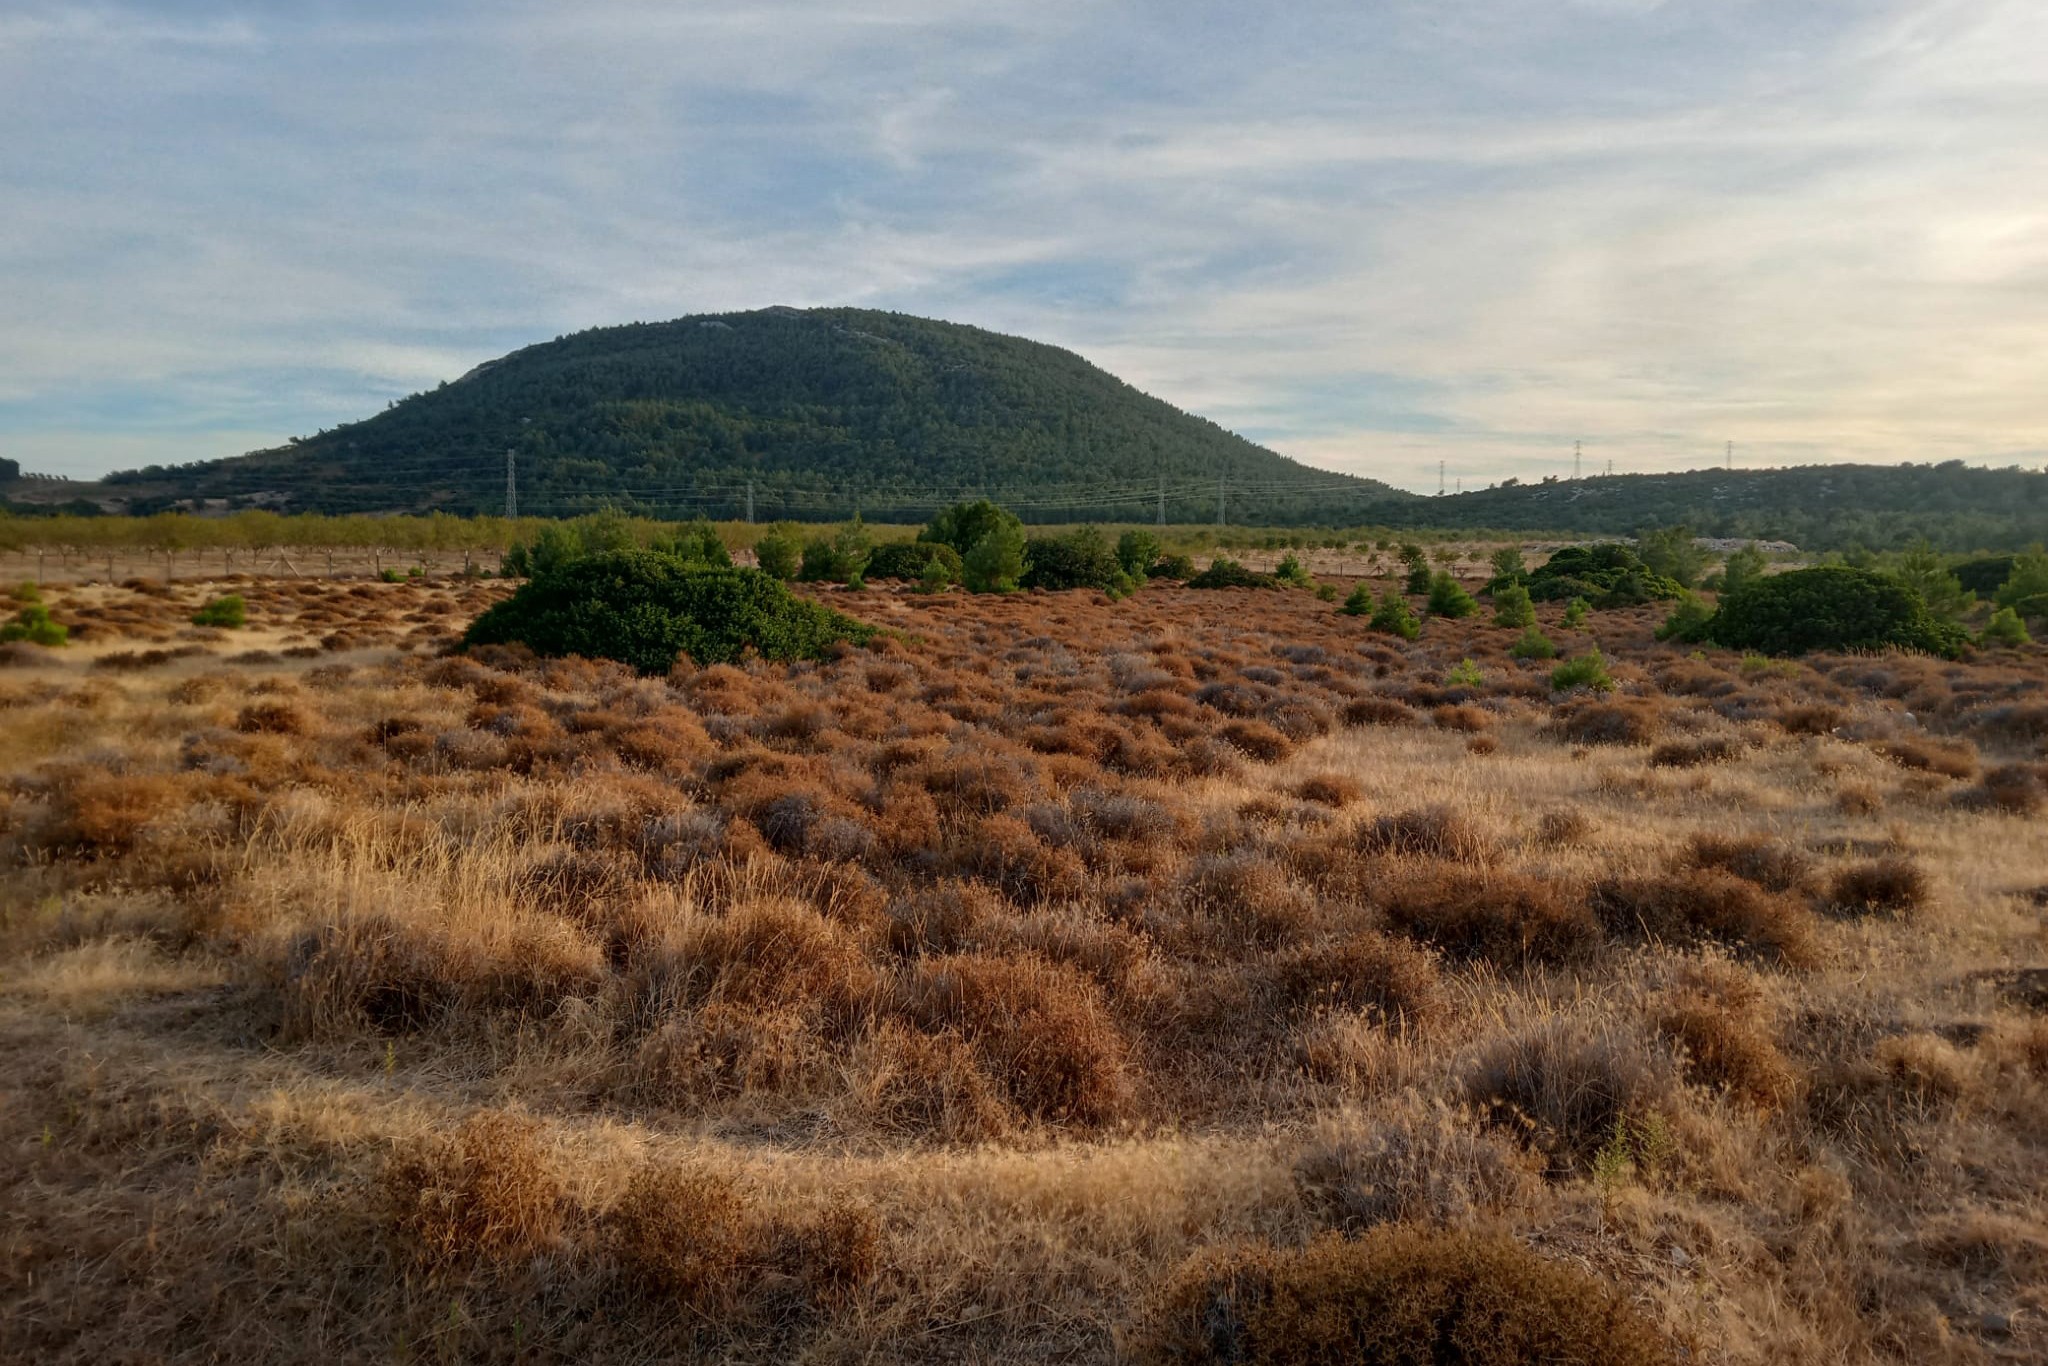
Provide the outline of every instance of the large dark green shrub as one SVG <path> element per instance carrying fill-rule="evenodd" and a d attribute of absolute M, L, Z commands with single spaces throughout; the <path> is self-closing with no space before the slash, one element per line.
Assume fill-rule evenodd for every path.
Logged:
<path fill-rule="evenodd" d="M 1212 589 L 1243 587 L 1248 588 L 1277 588 L 1277 582 L 1272 576 L 1256 572 L 1228 557 L 1216 557 L 1208 568 L 1186 582 L 1189 588 Z"/>
<path fill-rule="evenodd" d="M 1022 523 L 1015 515 L 986 499 L 956 505 L 941 512 L 919 533 L 917 540 L 949 546 L 964 557 L 991 532 L 1000 527 L 1008 527 L 1022 534 Z"/>
<path fill-rule="evenodd" d="M 802 546 L 794 534 L 777 528 L 762 536 L 755 546 L 756 559 L 760 570 L 781 581 L 793 580 L 800 570 Z"/>
<path fill-rule="evenodd" d="M 1954 566 L 1952 571 L 1963 589 L 1982 597 L 1992 597 L 2013 574 L 2017 559 L 2013 554 L 1969 560 Z"/>
<path fill-rule="evenodd" d="M 238 594 L 228 594 L 208 600 L 191 618 L 193 624 L 206 627 L 241 628 L 246 624 L 246 600 Z"/>
<path fill-rule="evenodd" d="M 1021 579 L 1021 587 L 1054 590 L 1093 588 L 1119 593 L 1128 591 L 1130 583 L 1115 552 L 1099 530 L 1089 525 L 1057 537 L 1034 537 L 1026 541 L 1024 555 L 1026 567 Z"/>
<path fill-rule="evenodd" d="M 1799 654 L 1814 650 L 1903 649 L 1954 657 L 1968 638 L 1960 627 L 1936 620 L 1916 593 L 1886 573 L 1843 566 L 1822 566 L 1768 576 L 1724 597 L 1705 634 L 1723 646 L 1777 655 Z"/>
<path fill-rule="evenodd" d="M 1430 615 L 1454 618 L 1470 617 L 1479 611 L 1477 603 L 1448 572 L 1438 572 L 1430 581 L 1427 605 Z"/>
<path fill-rule="evenodd" d="M 894 580 L 917 581 L 923 578 L 927 566 L 935 557 L 942 564 L 953 582 L 958 582 L 963 572 L 963 561 L 960 553 L 947 544 L 934 542 L 898 541 L 876 545 L 869 557 L 863 576 L 869 580 Z"/>
<path fill-rule="evenodd" d="M 798 578 L 808 582 L 852 582 L 864 574 L 874 543 L 857 515 L 852 522 L 828 534 L 821 531 L 805 542 Z"/>
<path fill-rule="evenodd" d="M 1520 578 L 1533 601 L 1564 601 L 1583 596 L 1595 607 L 1608 608 L 1681 598 L 1686 590 L 1674 580 L 1652 572 L 1630 546 L 1618 543 L 1604 543 L 1588 546 L 1572 546 L 1559 550 L 1543 565 Z M 1488 592 L 1497 592 L 1516 578 L 1507 575 L 1489 582 Z"/>
<path fill-rule="evenodd" d="M 476 619 L 465 636 L 465 645 L 522 643 L 544 656 L 577 655 L 621 661 L 644 673 L 665 673 L 683 655 L 702 665 L 735 662 L 748 647 L 774 660 L 823 657 L 838 640 L 867 641 L 874 629 L 794 595 L 775 577 L 754 569 L 700 567 L 647 551 L 628 550 L 585 558 L 530 582 Z"/>
<path fill-rule="evenodd" d="M 1116 555 L 1125 573 L 1134 580 L 1141 580 L 1147 577 L 1164 552 L 1164 548 L 1158 537 L 1151 532 L 1140 529 L 1131 529 L 1123 532 L 1117 541 Z"/>

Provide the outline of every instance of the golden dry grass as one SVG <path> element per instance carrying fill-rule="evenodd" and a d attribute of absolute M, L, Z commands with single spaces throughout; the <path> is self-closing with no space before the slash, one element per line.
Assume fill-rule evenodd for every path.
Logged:
<path fill-rule="evenodd" d="M 498 586 L 247 580 L 249 635 L 184 624 L 216 582 L 52 590 L 81 643 L 0 669 L 0 828 L 9 868 L 0 905 L 0 1358 L 31 1360 L 1331 1360 L 1395 1324 L 1403 1342 L 1478 1332 L 1450 1305 L 1517 1304 L 1470 1351 L 1735 1362 L 2018 1361 L 2048 1353 L 2048 1025 L 2041 1016 L 2048 836 L 2031 801 L 2048 737 L 2040 653 L 1965 663 L 1858 656 L 1762 669 L 1654 644 L 1647 611 L 1544 626 L 1574 651 L 1598 642 L 1623 687 L 1611 701 L 1560 698 L 1481 621 L 1432 622 L 1414 644 L 1374 636 L 1308 594 L 1149 589 L 1122 605 L 1085 593 L 986 599 L 872 591 L 843 605 L 900 633 L 821 665 L 721 667 L 644 680 L 609 665 L 444 651 Z M 1481 684 L 1443 683 L 1469 657 Z"/>

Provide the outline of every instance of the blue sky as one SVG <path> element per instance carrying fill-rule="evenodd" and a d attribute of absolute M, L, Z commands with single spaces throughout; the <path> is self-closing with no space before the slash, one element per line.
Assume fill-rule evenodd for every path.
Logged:
<path fill-rule="evenodd" d="M 1467 486 L 1567 469 L 1573 440 L 1627 472 L 1715 464 L 1728 439 L 1750 465 L 1830 460 L 2048 462 L 2048 7 L 2037 0 L 1301 0 L 1285 5 L 918 0 L 728 4 L 552 2 L 91 5 L 0 3 L 0 455 L 68 475 L 236 453 L 365 415 L 516 346 L 594 325 L 775 304 L 875 306 L 974 323 L 1069 346 L 1143 388 L 1312 463 L 1433 490 L 1440 459 Z"/>

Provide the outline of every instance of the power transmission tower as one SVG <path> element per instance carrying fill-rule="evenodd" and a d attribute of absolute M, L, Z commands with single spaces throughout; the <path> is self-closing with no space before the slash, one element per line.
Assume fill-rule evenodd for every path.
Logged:
<path fill-rule="evenodd" d="M 1606 474 L 1611 477 L 1614 473 L 1613 466 L 1613 460 L 1610 456 L 1606 463 Z"/>
<path fill-rule="evenodd" d="M 1163 528 L 1166 524 L 1166 496 L 1165 479 L 1163 470 L 1159 474 L 1157 502 L 1157 525 Z"/>
<path fill-rule="evenodd" d="M 514 449 L 508 447 L 505 452 L 505 477 L 506 483 L 505 506 L 505 514 L 508 519 L 517 517 L 516 467 Z"/>
<path fill-rule="evenodd" d="M 1582 442 L 1575 440 L 1574 467 L 1574 481 L 1578 480 L 1581 476 L 1582 464 Z"/>
<path fill-rule="evenodd" d="M 1446 462 L 1440 459 L 1439 466 L 1439 485 L 1438 496 L 1442 496 L 1445 492 L 1445 466 Z"/>
<path fill-rule="evenodd" d="M 746 486 L 746 522 L 751 525 L 755 520 L 754 497 L 754 488 L 753 481 L 749 479 Z"/>
<path fill-rule="evenodd" d="M 1726 444 L 1726 468 L 1732 471 L 1732 439 Z"/>

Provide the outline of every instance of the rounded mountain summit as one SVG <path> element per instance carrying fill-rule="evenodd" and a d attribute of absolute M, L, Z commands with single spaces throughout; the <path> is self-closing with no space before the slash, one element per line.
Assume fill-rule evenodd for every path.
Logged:
<path fill-rule="evenodd" d="M 1333 500 L 1354 506 L 1405 495 L 1384 484 L 1308 468 L 1139 391 L 1067 350 L 970 326 L 870 310 L 772 308 L 594 329 L 523 348 L 363 420 L 243 457 L 113 476 L 137 512 L 201 498 L 323 512 L 427 511 L 502 512 L 509 450 L 522 514 L 567 515 L 609 505 L 654 516 L 739 518 L 751 508 L 757 520 L 841 518 L 858 510 L 873 521 L 920 521 L 957 499 L 989 494 L 1033 521 L 1151 520 L 1163 484 L 1170 521 L 1214 519 L 1219 485 L 1243 498 L 1232 519 L 1301 523 L 1325 520 Z"/>

